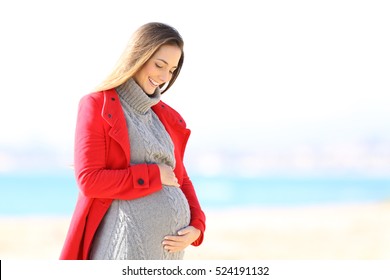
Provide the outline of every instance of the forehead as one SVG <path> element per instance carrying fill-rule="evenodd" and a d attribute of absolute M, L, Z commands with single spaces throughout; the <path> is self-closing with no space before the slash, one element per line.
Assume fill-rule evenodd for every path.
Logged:
<path fill-rule="evenodd" d="M 178 46 L 174 45 L 163 45 L 153 54 L 152 59 L 162 60 L 172 67 L 178 65 L 180 58 L 182 53 L 180 48 Z"/>

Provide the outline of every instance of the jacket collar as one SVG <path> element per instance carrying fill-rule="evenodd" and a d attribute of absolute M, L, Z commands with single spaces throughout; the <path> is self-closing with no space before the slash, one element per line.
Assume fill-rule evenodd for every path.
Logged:
<path fill-rule="evenodd" d="M 118 94 L 115 89 L 111 89 L 103 92 L 104 94 L 104 101 L 102 111 L 102 118 L 111 126 L 111 130 L 109 132 L 109 136 L 111 137 L 120 144 L 126 156 L 128 162 L 130 162 L 130 144 L 129 139 L 125 117 L 121 105 Z"/>

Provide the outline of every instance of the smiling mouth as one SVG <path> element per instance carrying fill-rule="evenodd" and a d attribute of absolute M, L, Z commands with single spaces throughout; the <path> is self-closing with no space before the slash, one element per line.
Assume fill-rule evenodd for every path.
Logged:
<path fill-rule="evenodd" d="M 149 77 L 149 80 L 152 85 L 156 87 L 160 85 Z"/>

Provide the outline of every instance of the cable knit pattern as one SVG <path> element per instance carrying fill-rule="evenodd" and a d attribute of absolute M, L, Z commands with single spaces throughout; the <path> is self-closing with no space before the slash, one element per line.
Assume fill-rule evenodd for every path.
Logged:
<path fill-rule="evenodd" d="M 142 198 L 131 200 L 114 200 L 97 230 L 91 249 L 90 259 L 182 259 L 185 252 L 169 253 L 164 250 L 161 243 L 166 235 L 176 235 L 177 231 L 189 225 L 190 219 L 190 211 L 187 199 L 180 188 L 164 186 L 162 190 Z M 131 150 L 131 157 L 130 164 L 151 163 L 163 163 L 175 168 L 174 147 L 169 135 L 151 107 L 159 102 L 161 95 L 158 88 L 151 97 L 144 93 L 134 80 L 130 79 L 117 89 L 125 116 L 129 133 L 129 138 Z"/>

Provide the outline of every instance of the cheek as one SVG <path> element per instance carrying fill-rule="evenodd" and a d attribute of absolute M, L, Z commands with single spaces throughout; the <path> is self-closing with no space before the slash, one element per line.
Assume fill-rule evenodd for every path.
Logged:
<path fill-rule="evenodd" d="M 146 65 L 144 69 L 144 73 L 146 77 L 153 76 L 158 74 L 158 71 L 155 66 L 154 66 L 150 64 L 151 65 Z"/>
<path fill-rule="evenodd" d="M 147 67 L 144 67 L 139 73 L 139 77 L 142 82 L 146 82 L 147 81 L 150 74 L 149 74 L 150 72 Z"/>

